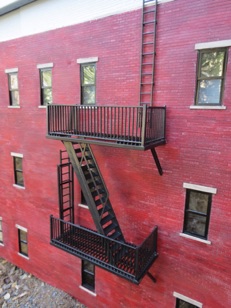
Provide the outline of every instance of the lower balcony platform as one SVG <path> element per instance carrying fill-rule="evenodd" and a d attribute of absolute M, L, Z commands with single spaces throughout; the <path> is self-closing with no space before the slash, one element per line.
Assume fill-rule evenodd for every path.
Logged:
<path fill-rule="evenodd" d="M 51 225 L 51 244 L 54 246 L 85 260 L 87 260 L 96 265 L 106 270 L 137 284 L 139 283 L 158 256 L 157 249 L 157 227 L 155 227 L 149 236 L 145 239 L 141 245 L 137 246 L 128 243 L 117 241 L 91 230 L 78 225 L 73 224 L 51 216 L 50 227 Z"/>

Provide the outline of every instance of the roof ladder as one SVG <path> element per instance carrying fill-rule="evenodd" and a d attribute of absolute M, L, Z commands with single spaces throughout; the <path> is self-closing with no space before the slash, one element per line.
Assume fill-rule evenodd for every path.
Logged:
<path fill-rule="evenodd" d="M 141 50 L 140 83 L 140 105 L 146 104 L 151 106 L 153 102 L 154 75 L 155 70 L 156 38 L 156 26 L 157 20 L 156 22 L 157 10 L 157 0 L 143 0 L 142 21 L 142 45 Z"/>

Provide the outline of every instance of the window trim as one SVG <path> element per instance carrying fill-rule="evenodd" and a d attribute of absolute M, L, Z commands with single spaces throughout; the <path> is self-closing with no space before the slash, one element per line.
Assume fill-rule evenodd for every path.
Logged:
<path fill-rule="evenodd" d="M 217 193 L 217 189 L 212 187 L 203 186 L 194 184 L 187 183 L 183 183 L 183 187 L 186 189 L 186 193 L 184 211 L 183 231 L 179 235 L 188 238 L 193 238 L 197 240 L 208 244 L 212 244 L 211 243 L 208 239 L 208 233 L 211 214 L 212 202 L 212 195 Z M 191 212 L 189 208 L 190 193 L 193 191 L 208 195 L 208 206 L 206 215 L 198 212 L 194 213 L 206 217 L 206 221 L 205 230 L 204 236 L 197 234 L 192 233 L 186 230 L 187 220 L 187 213 Z"/>
<path fill-rule="evenodd" d="M 219 107 L 223 106 L 223 102 L 225 83 L 225 77 L 227 68 L 228 58 L 228 48 L 226 47 L 216 47 L 218 48 L 214 48 L 196 49 L 198 50 L 197 59 L 196 82 L 196 88 L 194 100 L 194 106 L 197 107 L 202 107 L 197 109 L 212 109 L 215 107 Z M 224 52 L 224 62 L 223 66 L 222 75 L 220 76 L 210 77 L 200 76 L 201 74 L 201 61 L 203 53 L 216 52 L 214 51 L 218 52 L 220 51 Z M 213 104 L 215 103 L 205 103 L 203 104 L 198 102 L 199 92 L 199 85 L 201 80 L 220 80 L 221 82 L 221 86 L 219 96 L 219 103 Z M 208 107 L 206 108 L 202 108 L 204 107 Z M 193 108 L 196 109 L 198 108 Z M 217 108 L 220 109 L 222 108 Z"/>
<path fill-rule="evenodd" d="M 173 294 L 173 296 L 177 299 L 179 299 L 189 303 L 190 304 L 197 306 L 199 308 L 203 308 L 203 304 L 202 303 L 190 298 L 179 293 L 174 291 Z"/>
<path fill-rule="evenodd" d="M 52 98 L 50 103 L 48 104 L 52 104 L 53 102 L 53 92 L 52 75 L 52 68 L 50 67 L 41 67 L 40 69 L 39 67 L 40 84 L 40 106 L 42 107 L 46 107 L 47 105 L 46 103 L 45 105 L 44 94 L 44 90 L 49 89 L 51 90 L 51 96 Z M 43 83 L 43 72 L 47 72 L 45 71 L 50 71 L 51 73 L 51 86 L 44 86 Z"/>
<path fill-rule="evenodd" d="M 27 228 L 21 226 L 16 224 L 16 226 L 18 233 L 18 243 L 19 255 L 23 256 L 27 258 L 29 258 L 28 247 L 28 232 Z M 27 248 L 27 254 L 23 252 L 22 253 L 21 247 L 21 243 L 25 244 Z M 21 231 L 26 233 L 26 240 L 22 240 L 20 237 L 20 233 Z"/>
<path fill-rule="evenodd" d="M 81 264 L 81 280 L 82 278 L 81 286 L 87 290 L 89 290 L 91 292 L 95 293 L 95 265 L 89 261 L 87 260 L 82 259 Z M 87 274 L 93 277 L 94 281 L 94 285 L 93 287 L 85 282 L 84 281 L 84 274 Z M 84 262 L 88 262 L 92 264 L 93 266 L 93 270 L 92 272 L 86 269 L 84 265 Z"/>
<path fill-rule="evenodd" d="M 9 103 L 8 107 L 13 108 L 20 108 L 20 102 L 18 97 L 18 103 L 19 104 L 15 105 L 13 104 L 12 93 L 14 92 L 18 92 L 18 96 L 19 96 L 19 87 L 18 72 L 18 68 L 15 68 L 11 69 L 6 69 L 5 72 L 7 75 L 8 83 L 9 99 Z M 11 75 L 16 75 L 17 77 L 17 85 L 18 85 L 16 89 L 12 89 L 11 86 Z"/>
<path fill-rule="evenodd" d="M 13 186 L 16 187 L 21 188 L 25 188 L 25 184 L 24 177 L 23 167 L 22 166 L 22 170 L 16 170 L 15 162 L 15 158 L 21 158 L 23 162 L 23 154 L 11 152 L 11 156 L 13 157 L 13 166 L 14 170 L 13 168 L 14 174 L 14 182 Z M 19 185 L 21 184 L 17 183 L 17 179 L 16 172 L 21 172 L 22 174 L 23 181 L 23 185 Z"/>

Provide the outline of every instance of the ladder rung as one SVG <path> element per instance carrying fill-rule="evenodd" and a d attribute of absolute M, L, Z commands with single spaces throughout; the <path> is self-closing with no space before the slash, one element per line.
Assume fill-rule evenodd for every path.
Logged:
<path fill-rule="evenodd" d="M 140 76 L 148 76 L 152 75 L 152 73 L 144 73 Z"/>
<path fill-rule="evenodd" d="M 148 10 L 150 11 L 145 11 L 142 13 L 146 14 L 151 13 L 156 11 L 154 10 Z"/>
<path fill-rule="evenodd" d="M 155 54 L 153 53 L 155 52 L 146 52 L 148 53 L 143 53 L 142 56 L 151 55 Z"/>
<path fill-rule="evenodd" d="M 143 92 L 139 94 L 143 95 L 150 95 L 152 93 L 150 92 Z"/>
<path fill-rule="evenodd" d="M 141 83 L 141 85 L 153 85 L 153 83 Z"/>
<path fill-rule="evenodd" d="M 151 32 L 143 32 L 143 35 L 152 34 L 154 34 L 154 31 L 149 31 Z"/>
<path fill-rule="evenodd" d="M 153 63 L 142 63 L 143 66 L 148 65 L 153 65 Z"/>
<path fill-rule="evenodd" d="M 151 21 L 143 22 L 143 25 L 152 24 L 150 23 L 155 23 L 155 20 L 153 20 Z"/>
<path fill-rule="evenodd" d="M 144 42 L 143 45 L 149 45 L 153 44 L 154 46 L 154 42 Z"/>

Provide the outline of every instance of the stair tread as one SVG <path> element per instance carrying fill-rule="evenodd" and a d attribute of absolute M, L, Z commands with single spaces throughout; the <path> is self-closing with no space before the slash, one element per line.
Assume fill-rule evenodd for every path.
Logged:
<path fill-rule="evenodd" d="M 104 232 L 106 235 L 110 233 L 112 231 L 116 229 L 117 225 L 114 223 L 112 223 L 109 225 L 105 228 L 104 227 Z"/>
<path fill-rule="evenodd" d="M 109 214 L 100 220 L 102 221 L 100 222 L 102 226 L 110 221 L 112 221 L 116 218 L 110 214 Z"/>

